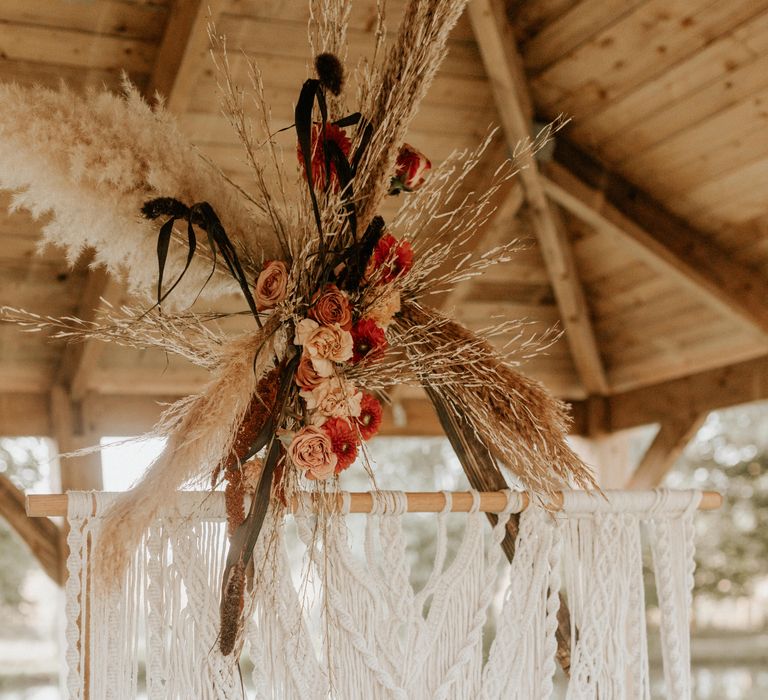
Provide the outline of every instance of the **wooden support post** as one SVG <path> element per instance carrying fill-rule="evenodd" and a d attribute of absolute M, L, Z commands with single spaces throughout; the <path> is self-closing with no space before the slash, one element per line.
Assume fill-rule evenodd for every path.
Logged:
<path fill-rule="evenodd" d="M 54 522 L 47 518 L 41 518 L 33 519 L 27 516 L 25 498 L 24 493 L 19 489 L 4 475 L 0 473 L 0 516 L 6 519 L 10 525 L 27 545 L 46 573 L 57 584 L 62 585 L 64 581 L 63 557 L 61 551 L 61 544 L 60 529 Z"/>
<path fill-rule="evenodd" d="M 683 418 L 671 419 L 662 423 L 658 432 L 627 483 L 626 488 L 631 489 L 645 489 L 657 487 L 661 483 L 668 472 L 687 445 L 694 436 L 705 419 L 707 414 L 703 413 Z"/>
<path fill-rule="evenodd" d="M 50 410 L 56 444 L 60 453 L 68 453 L 97 444 L 100 437 L 88 429 L 83 420 L 81 406 L 72 400 L 66 389 L 59 384 L 52 388 L 50 396 Z M 64 459 L 64 464 L 60 464 L 61 486 L 63 490 L 98 490 L 103 487 L 101 457 L 99 451 L 88 455 Z"/>

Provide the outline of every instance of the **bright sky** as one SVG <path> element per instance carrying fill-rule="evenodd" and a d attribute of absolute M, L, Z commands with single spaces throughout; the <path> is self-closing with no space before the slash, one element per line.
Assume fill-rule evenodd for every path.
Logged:
<path fill-rule="evenodd" d="M 143 473 L 149 465 L 160 453 L 166 441 L 157 438 L 124 442 L 125 438 L 111 436 L 102 438 L 103 487 L 105 491 L 120 491 L 127 490 Z"/>

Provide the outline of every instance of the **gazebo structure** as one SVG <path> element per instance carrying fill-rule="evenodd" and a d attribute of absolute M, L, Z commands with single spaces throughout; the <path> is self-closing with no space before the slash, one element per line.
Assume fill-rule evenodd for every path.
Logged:
<path fill-rule="evenodd" d="M 500 126 L 471 183 L 478 188 L 517 142 L 562 113 L 573 119 L 556 137 L 554 149 L 534 161 L 498 199 L 496 213 L 471 243 L 478 251 L 518 236 L 531 242 L 516 258 L 436 301 L 470 327 L 483 327 L 492 316 L 529 319 L 538 331 L 557 325 L 564 332 L 548 351 L 523 368 L 573 405 L 573 434 L 583 438 L 604 486 L 648 488 L 658 484 L 709 410 L 768 398 L 768 233 L 764 221 L 768 175 L 768 1 L 552 0 L 472 0 L 450 40 L 450 51 L 408 138 L 438 164 L 451 150 L 476 146 L 492 123 Z M 189 138 L 233 179 L 248 187 L 240 147 L 219 109 L 215 71 L 207 55 L 209 9 L 217 32 L 226 36 L 235 76 L 247 80 L 242 51 L 257 58 L 276 122 L 291 123 L 295 88 L 306 76 L 306 3 L 256 0 L 178 0 L 70 2 L 11 0 L 0 6 L 0 80 L 55 85 L 62 79 L 74 88 L 119 88 L 122 70 L 149 97 L 159 92 Z M 94 444 L 104 435 L 136 435 L 152 427 L 162 402 L 196 391 L 206 378 L 202 371 L 156 352 L 107 347 L 94 342 L 64 346 L 9 325 L 0 327 L 0 436 L 48 435 L 62 452 Z M 58 249 L 36 252 L 41 224 L 25 214 L 0 214 L 0 303 L 48 314 L 97 318 L 101 304 L 122 304 L 125 290 L 83 255 L 73 270 Z M 0 511 L 20 533 L 53 578 L 61 582 L 61 538 L 53 521 L 25 518 L 23 495 L 0 474 Z M 439 435 L 442 430 L 429 402 L 418 392 L 400 391 L 388 415 L 385 435 Z M 352 7 L 350 64 L 367 51 L 375 28 L 375 1 L 359 0 Z M 98 454 L 62 463 L 61 489 L 99 489 L 102 481 Z M 620 432 L 653 423 L 660 429 L 636 465 L 621 448 Z M 402 1 L 388 2 L 388 24 L 396 25 Z"/>

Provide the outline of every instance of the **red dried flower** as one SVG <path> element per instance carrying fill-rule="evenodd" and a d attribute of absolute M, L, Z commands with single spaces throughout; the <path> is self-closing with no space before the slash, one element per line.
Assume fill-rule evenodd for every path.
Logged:
<path fill-rule="evenodd" d="M 395 176 L 392 180 L 390 194 L 396 194 L 403 190 L 407 192 L 416 190 L 424 183 L 426 175 L 431 168 L 431 162 L 425 155 L 405 142 L 401 147 L 397 156 Z"/>
<path fill-rule="evenodd" d="M 375 359 L 381 356 L 388 346 L 387 340 L 383 329 L 376 324 L 373 320 L 365 318 L 358 321 L 353 327 L 351 331 L 353 342 L 353 350 L 352 363 L 359 363 L 363 358 Z"/>
<path fill-rule="evenodd" d="M 325 190 L 325 172 L 326 168 L 324 151 L 320 137 L 321 124 L 314 124 L 312 128 L 312 145 L 311 162 L 313 183 L 316 190 Z M 331 123 L 326 123 L 324 134 L 326 140 L 334 142 L 348 158 L 351 148 L 351 142 L 343 129 Z M 338 178 L 333 160 L 330 165 L 331 185 L 334 189 L 338 189 Z M 305 169 L 300 146 L 297 146 L 297 156 L 302 169 Z"/>
<path fill-rule="evenodd" d="M 346 469 L 354 462 L 357 456 L 358 446 L 358 437 L 356 431 L 346 419 L 340 418 L 330 418 L 323 424 L 322 429 L 328 436 L 331 442 L 333 451 L 338 460 L 336 465 L 335 472 L 337 474 Z"/>
<path fill-rule="evenodd" d="M 386 284 L 407 273 L 413 267 L 413 252 L 410 242 L 399 240 L 389 233 L 386 233 L 379 239 L 372 258 L 375 270 L 381 269 L 378 279 L 379 283 Z"/>
<path fill-rule="evenodd" d="M 380 403 L 372 394 L 364 393 L 361 403 L 361 413 L 357 420 L 360 433 L 363 439 L 367 440 L 374 436 L 379 430 L 382 420 L 382 415 L 383 411 Z"/>

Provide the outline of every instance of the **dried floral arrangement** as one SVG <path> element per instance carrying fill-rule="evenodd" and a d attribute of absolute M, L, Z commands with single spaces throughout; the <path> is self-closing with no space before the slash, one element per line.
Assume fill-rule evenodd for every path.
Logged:
<path fill-rule="evenodd" d="M 566 444 L 567 408 L 514 368 L 536 348 L 534 340 L 524 342 L 520 321 L 508 321 L 477 335 L 429 307 L 425 299 L 512 257 L 517 244 L 510 242 L 473 261 L 462 248 L 492 212 L 491 200 L 502 184 L 515 175 L 518 152 L 496 172 L 486 191 L 471 198 L 457 195 L 489 141 L 470 153 L 457 153 L 435 170 L 426 156 L 404 142 L 407 129 L 446 51 L 446 40 L 466 0 L 409 0 L 396 37 L 388 41 L 381 15 L 373 58 L 357 67 L 356 110 L 349 110 L 344 63 L 348 1 L 316 0 L 309 34 L 315 72 L 297 91 L 295 118 L 296 156 L 279 150 L 257 65 L 250 65 L 257 121 L 246 117 L 246 92 L 234 84 L 222 40 L 212 32 L 213 53 L 221 78 L 224 110 L 243 145 L 257 187 L 246 193 L 185 141 L 160 103 L 151 108 L 130 85 L 123 96 L 0 86 L 5 107 L 0 119 L 0 187 L 15 190 L 14 205 L 49 217 L 43 238 L 64 247 L 73 262 L 86 246 L 96 249 L 96 262 L 125 277 L 133 293 L 153 296 L 151 304 L 109 310 L 96 322 L 47 317 L 4 307 L 2 318 L 70 340 L 93 338 L 134 347 L 160 347 L 209 370 L 212 378 L 201 391 L 168 407 L 152 434 L 166 438 L 166 448 L 139 484 L 117 501 L 106 524 L 100 554 L 105 578 L 116 578 L 144 530 L 178 488 L 203 484 L 225 488 L 230 547 L 222 589 L 221 651 L 228 655 L 239 648 L 244 595 L 255 584 L 252 552 L 270 506 L 279 517 L 299 490 L 333 495 L 340 474 L 358 459 L 374 477 L 364 443 L 377 433 L 389 389 L 407 383 L 424 386 L 474 487 L 504 488 L 503 466 L 543 500 L 564 486 L 594 487 L 593 475 Z M 213 298 L 236 290 L 254 329 L 234 338 L 216 329 L 217 315 L 197 313 L 189 308 L 200 295 Z M 521 342 L 502 357 L 488 339 L 517 330 Z M 385 198 L 401 193 L 402 207 L 390 223 L 377 214 Z M 550 136 L 548 129 L 519 150 L 538 149 Z M 511 557 L 515 539 L 512 531 L 503 545 Z"/>

